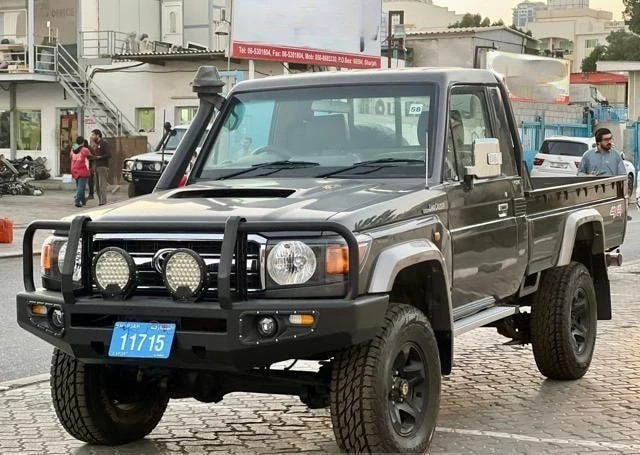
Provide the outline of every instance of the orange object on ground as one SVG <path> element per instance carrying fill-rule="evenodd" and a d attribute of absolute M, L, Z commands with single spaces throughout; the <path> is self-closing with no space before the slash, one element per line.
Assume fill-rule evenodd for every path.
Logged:
<path fill-rule="evenodd" d="M 12 243 L 13 239 L 13 220 L 6 218 L 0 220 L 0 243 Z"/>

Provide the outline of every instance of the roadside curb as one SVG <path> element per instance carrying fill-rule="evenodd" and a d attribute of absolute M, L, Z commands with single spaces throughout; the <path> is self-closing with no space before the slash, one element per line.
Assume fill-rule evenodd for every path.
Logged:
<path fill-rule="evenodd" d="M 2 392 L 14 389 L 25 387 L 36 384 L 48 381 L 50 377 L 49 373 L 42 374 L 11 380 L 3 382 L 0 382 L 0 392 Z"/>
<path fill-rule="evenodd" d="M 20 258 L 24 255 L 21 253 L 0 253 L 0 259 L 7 259 L 16 258 Z M 41 252 L 38 251 L 33 253 L 33 256 L 40 256 Z"/>

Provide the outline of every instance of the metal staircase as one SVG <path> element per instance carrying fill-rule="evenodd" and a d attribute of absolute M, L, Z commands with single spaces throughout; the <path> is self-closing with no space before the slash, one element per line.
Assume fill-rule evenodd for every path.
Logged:
<path fill-rule="evenodd" d="M 60 82 L 67 91 L 84 110 L 84 116 L 92 119 L 101 130 L 104 136 L 113 137 L 132 135 L 136 133 L 135 127 L 97 85 L 90 79 L 74 57 L 61 45 L 57 43 L 56 47 L 57 63 L 57 75 Z"/>

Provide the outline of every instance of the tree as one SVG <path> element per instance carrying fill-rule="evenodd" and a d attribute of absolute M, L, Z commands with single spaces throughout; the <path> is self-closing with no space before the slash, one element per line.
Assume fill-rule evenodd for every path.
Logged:
<path fill-rule="evenodd" d="M 636 33 L 640 33 L 640 0 L 622 0 L 626 10 L 623 11 L 623 16 L 629 27 L 632 32 Z"/>
<path fill-rule="evenodd" d="M 591 53 L 582 61 L 581 68 L 581 72 L 593 72 L 597 71 L 597 61 L 602 60 L 606 52 L 607 48 L 603 45 L 598 45 L 600 46 L 595 47 Z"/>
<path fill-rule="evenodd" d="M 496 22 L 492 22 L 488 17 L 482 18 L 481 14 L 476 14 L 466 13 L 461 20 L 449 25 L 448 28 L 455 28 L 478 27 L 498 26 L 502 26 L 505 24 L 501 19 Z"/>
<path fill-rule="evenodd" d="M 613 32 L 606 38 L 608 44 L 598 46 L 583 60 L 581 68 L 583 72 L 587 72 L 596 71 L 597 67 L 597 61 L 614 61 L 618 60 L 627 61 L 636 61 L 640 60 L 640 36 L 621 30 Z"/>

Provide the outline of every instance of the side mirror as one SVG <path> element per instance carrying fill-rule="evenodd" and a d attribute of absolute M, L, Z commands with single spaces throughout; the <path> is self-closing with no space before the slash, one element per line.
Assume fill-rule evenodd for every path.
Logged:
<path fill-rule="evenodd" d="M 482 179 L 487 178 L 496 177 L 501 175 L 502 160 L 502 156 L 498 139 L 493 138 L 475 139 L 472 151 L 474 162 L 474 166 L 465 166 L 465 182 L 471 182 L 473 177 Z"/>

